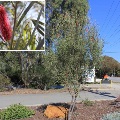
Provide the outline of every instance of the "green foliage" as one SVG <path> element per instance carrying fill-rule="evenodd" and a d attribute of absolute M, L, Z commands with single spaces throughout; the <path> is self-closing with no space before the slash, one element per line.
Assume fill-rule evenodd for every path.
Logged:
<path fill-rule="evenodd" d="M 47 32 L 46 39 L 48 40 L 49 48 L 53 45 L 51 45 L 52 42 L 54 46 L 55 60 L 56 64 L 54 64 L 54 74 L 55 72 L 57 76 L 57 80 L 62 80 L 67 87 L 72 97 L 71 108 L 70 106 L 68 118 L 70 120 L 71 118 L 71 114 L 73 111 L 75 105 L 76 99 L 80 90 L 81 84 L 84 78 L 83 79 L 83 74 L 85 74 L 86 70 L 95 67 L 99 60 L 101 55 L 102 47 L 100 44 L 101 39 L 99 38 L 98 31 L 95 26 L 90 24 L 87 16 L 88 8 L 89 8 L 87 0 L 74 0 L 76 1 L 70 0 L 66 0 L 68 1 L 62 0 L 47 0 L 46 5 L 46 12 L 50 18 L 47 22 L 46 27 L 46 34 Z M 52 66 L 53 64 L 48 64 Z M 87 32 L 86 28 L 88 28 Z M 49 55 L 49 51 L 48 49 L 48 53 Z"/>
<path fill-rule="evenodd" d="M 120 120 L 120 112 L 112 112 L 114 113 L 109 113 L 105 115 L 100 119 L 102 120 Z"/>
<path fill-rule="evenodd" d="M 21 81 L 21 61 L 20 52 L 1 52 L 0 57 L 0 61 L 1 59 L 0 63 L 1 69 L 0 67 L 0 72 L 4 74 L 2 75 L 8 76 L 11 80 L 12 82 L 16 84 L 19 83 L 20 85 Z"/>
<path fill-rule="evenodd" d="M 14 120 L 19 119 L 26 118 L 30 117 L 36 113 L 32 110 L 31 110 L 24 106 L 20 104 L 15 104 L 13 105 L 12 105 L 6 109 L 1 111 L 0 114 L 0 119 L 3 120 Z"/>
<path fill-rule="evenodd" d="M 93 106 L 93 101 L 90 101 L 90 100 L 86 98 L 86 99 L 81 102 L 86 106 Z"/>
<path fill-rule="evenodd" d="M 1 52 L 0 57 L 1 62 L 0 63 L 0 71 L 5 75 L 9 77 L 14 84 L 15 85 L 19 85 L 23 84 L 27 87 L 37 88 L 42 89 L 45 87 L 49 88 L 49 86 L 53 85 L 55 83 L 57 76 L 57 75 L 54 68 L 56 63 L 55 61 L 55 57 L 54 53 L 46 54 L 45 54 L 41 52 L 28 52 L 24 51 L 22 52 Z"/>
<path fill-rule="evenodd" d="M 0 74 L 0 91 L 2 91 L 6 90 L 6 87 L 10 85 L 11 85 L 11 83 L 10 78 L 9 78 L 6 76 L 2 74 Z"/>
<path fill-rule="evenodd" d="M 57 78 L 57 75 L 55 69 L 56 62 L 57 62 L 55 54 L 51 51 L 48 51 L 50 52 L 45 54 L 41 53 L 37 53 L 35 54 L 40 56 L 38 57 L 37 58 L 37 62 L 33 63 L 31 67 L 33 68 L 31 69 L 29 69 L 29 73 L 32 79 L 30 83 L 30 86 L 35 88 L 44 89 L 45 87 L 49 88 L 49 86 L 53 85 L 55 82 Z M 35 74 L 32 74 L 33 73 Z"/>
<path fill-rule="evenodd" d="M 49 89 L 49 87 L 51 84 L 49 83 L 51 83 L 48 77 L 41 73 L 40 73 L 42 77 L 40 78 L 37 76 L 32 79 L 29 84 L 30 89 L 31 88 L 44 90 L 47 89 Z"/>
<path fill-rule="evenodd" d="M 67 26 L 69 26 L 68 21 L 70 20 L 72 22 L 72 19 L 71 18 L 75 18 L 76 20 L 74 21 L 76 25 L 77 25 L 81 26 L 79 30 L 81 30 L 86 23 L 87 18 L 86 16 L 89 8 L 88 3 L 88 1 L 86 0 L 74 0 L 76 1 L 70 0 L 66 0 L 68 1 L 62 0 L 46 0 L 46 13 L 47 17 L 49 17 L 48 21 L 47 19 L 46 22 L 46 39 L 48 43 L 48 47 L 51 47 L 51 43 L 55 41 L 50 37 L 52 37 L 54 36 L 52 35 L 58 36 L 60 35 L 59 32 L 60 32 L 58 28 L 58 27 L 62 28 L 61 30 L 63 30 L 63 32 L 68 32 L 65 29 L 66 29 L 67 29 Z M 71 17 L 69 20 L 66 16 L 69 12 L 70 13 L 70 17 Z M 55 33 L 53 34 L 53 30 Z M 72 26 L 74 24 L 70 25 Z M 51 11 L 53 12 L 50 12 Z M 62 16 L 64 17 L 61 17 Z"/>
<path fill-rule="evenodd" d="M 120 76 L 120 63 L 111 57 L 107 56 L 103 56 L 102 59 L 101 64 L 99 66 L 97 71 L 96 72 L 97 77 L 101 77 L 101 78 L 107 73 L 110 77 L 112 75 L 116 76 Z"/>
<path fill-rule="evenodd" d="M 60 71 L 57 71 L 57 67 L 56 66 L 58 62 L 57 63 L 57 58 L 55 53 L 54 52 L 50 50 L 50 51 L 43 55 L 43 60 L 44 60 L 43 64 L 45 69 L 45 73 L 47 77 L 48 76 L 51 83 L 52 84 L 54 84 L 57 79 L 57 75 L 59 74 L 56 74 Z"/>
<path fill-rule="evenodd" d="M 12 37 L 9 43 L 9 44 L 1 42 L 0 43 L 0 49 L 15 50 L 40 50 L 43 46 L 44 42 L 44 25 L 45 26 L 44 22 L 40 21 L 40 19 L 41 15 L 44 19 L 44 2 L 36 1 L 30 1 L 32 2 L 26 1 L 13 1 L 7 2 L 1 1 L 1 4 L 4 5 L 7 10 L 8 15 L 11 23 L 12 23 L 11 27 L 13 32 Z M 31 12 L 36 14 L 36 18 L 33 17 L 34 14 L 33 13 L 31 17 Z M 43 39 L 43 40 L 39 40 L 42 39 Z M 39 39 L 38 37 L 39 35 Z"/>
<path fill-rule="evenodd" d="M 98 37 L 97 31 L 95 27 L 91 26 L 93 27 L 90 26 L 89 32 L 85 32 L 83 27 L 81 30 L 81 25 L 76 25 L 76 17 L 74 16 L 71 17 L 68 12 L 67 14 L 66 12 L 65 16 L 63 16 L 61 14 L 61 22 L 59 23 L 63 24 L 61 26 L 57 28 L 58 32 L 61 30 L 63 30 L 63 36 L 61 32 L 61 34 L 59 40 L 57 41 L 56 54 L 57 54 L 58 66 L 59 70 L 62 72 L 62 76 L 66 82 L 67 85 L 70 86 L 74 86 L 75 90 L 76 88 L 75 84 L 79 85 L 76 87 L 80 87 L 80 83 L 79 81 L 80 79 L 83 80 L 83 75 L 85 72 L 87 70 L 94 67 L 98 63 L 101 53 L 102 49 L 103 48 L 99 46 L 99 42 L 100 40 Z M 63 21 L 64 17 L 66 17 L 65 21 L 64 19 Z M 58 76 L 61 77 L 61 74 Z M 91 39 L 92 36 L 92 41 Z M 55 35 L 54 37 L 56 37 Z M 55 32 L 56 34 L 56 31 Z"/>

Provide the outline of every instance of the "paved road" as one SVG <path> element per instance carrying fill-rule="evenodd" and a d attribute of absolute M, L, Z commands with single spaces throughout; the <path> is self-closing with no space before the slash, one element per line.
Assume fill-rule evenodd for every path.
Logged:
<path fill-rule="evenodd" d="M 65 102 L 69 102 L 71 101 L 71 97 L 69 93 L 68 92 L 65 92 L 61 93 L 53 93 L 37 94 L 22 94 L 16 95 L 18 94 L 14 95 L 0 95 L 0 108 L 4 108 L 10 106 L 8 105 L 20 103 L 24 105 L 30 105 L 30 106 L 34 105 L 47 104 L 52 103 Z M 106 99 L 106 100 L 115 98 L 119 96 L 120 94 L 119 90 L 118 89 L 116 90 L 108 90 L 88 91 L 90 92 L 86 91 L 81 91 L 77 100 L 78 101 L 84 100 L 84 99 L 88 98 L 90 100 L 97 100 Z"/>
<path fill-rule="evenodd" d="M 114 82 L 120 82 L 120 77 L 110 77 L 108 78 Z"/>
<path fill-rule="evenodd" d="M 104 83 L 100 84 L 88 84 L 88 87 L 95 88 L 104 89 L 102 88 L 107 89 L 108 89 L 108 88 L 112 90 L 115 90 L 119 91 L 120 94 L 120 83 L 119 82 L 117 83 L 112 82 L 112 84 L 102 84 Z"/>

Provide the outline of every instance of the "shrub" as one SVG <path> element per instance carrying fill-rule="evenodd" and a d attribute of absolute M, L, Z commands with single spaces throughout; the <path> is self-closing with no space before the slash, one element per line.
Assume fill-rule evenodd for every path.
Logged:
<path fill-rule="evenodd" d="M 11 85 L 10 78 L 7 77 L 1 74 L 0 75 L 0 91 L 3 91 L 7 89 L 5 89 L 6 87 L 7 86 Z"/>
<path fill-rule="evenodd" d="M 120 120 L 120 112 L 113 112 L 115 113 L 110 113 L 105 115 L 100 119 L 102 120 Z"/>
<path fill-rule="evenodd" d="M 0 120 L 16 120 L 17 119 L 26 118 L 30 117 L 30 116 L 35 114 L 33 110 L 31 110 L 24 106 L 20 104 L 15 104 L 13 105 L 12 105 L 6 109 L 0 112 Z"/>
<path fill-rule="evenodd" d="M 82 101 L 85 106 L 93 106 L 93 102 L 87 99 L 86 99 Z"/>

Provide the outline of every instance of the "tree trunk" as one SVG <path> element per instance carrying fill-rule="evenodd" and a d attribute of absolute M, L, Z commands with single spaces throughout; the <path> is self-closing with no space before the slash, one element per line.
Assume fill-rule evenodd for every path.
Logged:
<path fill-rule="evenodd" d="M 72 100 L 71 103 L 67 117 L 67 119 L 65 120 L 71 120 L 72 118 L 75 106 L 77 96 L 72 96 Z"/>

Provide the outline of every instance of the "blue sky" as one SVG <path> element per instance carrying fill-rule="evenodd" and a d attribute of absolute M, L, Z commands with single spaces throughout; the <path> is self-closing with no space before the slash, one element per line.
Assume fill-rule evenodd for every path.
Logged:
<path fill-rule="evenodd" d="M 92 23 L 96 24 L 97 27 L 99 32 L 100 36 L 104 41 L 103 55 L 106 55 L 112 57 L 119 62 L 120 62 L 120 0 L 88 0 L 90 8 L 89 12 L 88 16 L 89 14 L 90 19 L 92 22 Z"/>

